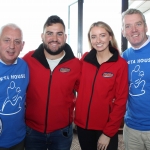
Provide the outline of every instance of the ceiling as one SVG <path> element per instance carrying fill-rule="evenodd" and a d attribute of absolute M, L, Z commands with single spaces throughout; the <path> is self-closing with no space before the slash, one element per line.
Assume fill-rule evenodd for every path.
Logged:
<path fill-rule="evenodd" d="M 134 8 L 138 9 L 144 13 L 145 12 L 149 10 L 150 10 L 150 0 L 129 0 L 129 8 Z"/>

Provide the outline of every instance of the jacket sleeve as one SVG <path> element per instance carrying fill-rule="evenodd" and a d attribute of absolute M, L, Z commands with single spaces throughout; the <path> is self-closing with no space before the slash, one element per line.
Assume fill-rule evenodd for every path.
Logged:
<path fill-rule="evenodd" d="M 115 135 L 118 131 L 122 122 L 126 109 L 126 104 L 128 96 L 128 64 L 124 61 L 123 60 L 122 67 L 118 70 L 116 79 L 115 84 L 115 97 L 112 101 L 112 104 L 109 105 L 113 106 L 111 108 L 108 122 L 105 127 L 103 131 L 103 133 L 107 136 L 111 137 Z"/>

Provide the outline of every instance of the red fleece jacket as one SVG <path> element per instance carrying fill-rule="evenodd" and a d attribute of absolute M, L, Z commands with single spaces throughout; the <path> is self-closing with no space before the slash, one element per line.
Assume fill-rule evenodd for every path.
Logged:
<path fill-rule="evenodd" d="M 96 52 L 93 48 L 87 55 L 82 57 L 82 69 L 81 74 L 80 85 L 78 93 L 77 102 L 76 100 L 75 124 L 82 128 L 86 129 L 101 130 L 106 135 L 110 137 L 114 136 L 117 133 L 123 118 L 126 108 L 126 104 L 128 93 L 128 70 L 126 61 L 122 58 L 118 54 L 117 50 L 112 49 L 113 57 L 106 62 L 100 65 L 97 63 L 96 56 Z"/>

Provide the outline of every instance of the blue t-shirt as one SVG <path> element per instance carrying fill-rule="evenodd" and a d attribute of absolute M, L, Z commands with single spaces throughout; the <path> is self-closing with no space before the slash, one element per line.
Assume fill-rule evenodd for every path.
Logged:
<path fill-rule="evenodd" d="M 127 105 L 127 108 L 125 116 L 125 122 L 127 125 L 129 127 L 137 130 L 146 131 L 150 130 L 150 41 L 147 45 L 138 50 L 135 50 L 131 48 L 128 49 L 123 52 L 122 56 L 128 63 L 129 70 L 128 74 L 129 78 L 129 93 Z"/>
<path fill-rule="evenodd" d="M 1 147 L 6 148 L 8 148 L 17 144 L 22 141 L 25 137 L 26 131 L 24 114 L 25 112 L 25 105 L 26 91 L 29 80 L 29 72 L 28 67 L 25 61 L 19 58 L 18 58 L 16 64 L 9 65 L 3 64 L 5 63 L 0 62 L 0 149 Z"/>

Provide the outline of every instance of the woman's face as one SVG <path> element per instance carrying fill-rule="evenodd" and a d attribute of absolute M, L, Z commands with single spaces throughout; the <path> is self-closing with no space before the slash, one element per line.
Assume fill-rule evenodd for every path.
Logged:
<path fill-rule="evenodd" d="M 98 51 L 98 52 L 103 51 L 107 49 L 108 49 L 109 43 L 109 42 L 112 38 L 106 30 L 102 27 L 93 26 L 95 27 L 91 28 L 90 35 L 90 39 L 92 47 Z"/>

